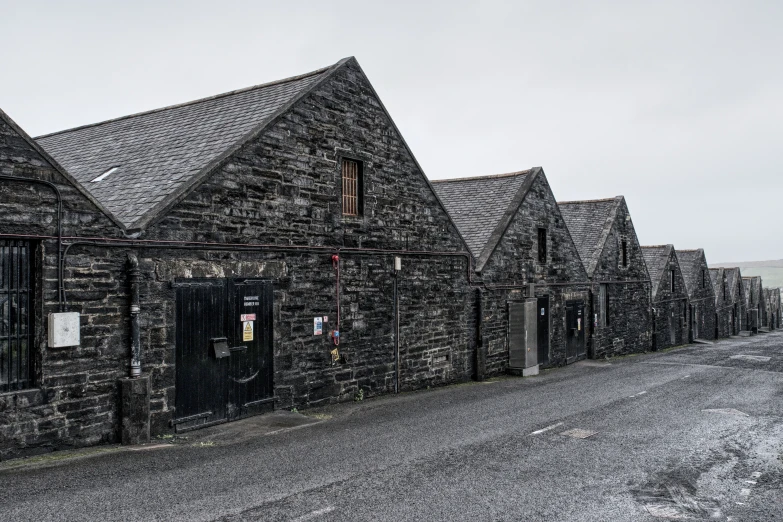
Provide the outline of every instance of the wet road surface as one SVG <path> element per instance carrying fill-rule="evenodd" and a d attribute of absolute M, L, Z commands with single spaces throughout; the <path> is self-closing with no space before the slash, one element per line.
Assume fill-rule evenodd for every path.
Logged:
<path fill-rule="evenodd" d="M 309 412 L 250 419 L 199 432 L 136 452 L 108 447 L 90 451 L 88 457 L 45 458 L 0 464 L 0 520 L 228 520 L 332 521 L 339 520 L 499 520 L 606 521 L 712 520 L 761 521 L 783 520 L 783 334 L 778 332 L 608 361 L 585 361 L 532 378 L 507 378 L 345 404 Z"/>

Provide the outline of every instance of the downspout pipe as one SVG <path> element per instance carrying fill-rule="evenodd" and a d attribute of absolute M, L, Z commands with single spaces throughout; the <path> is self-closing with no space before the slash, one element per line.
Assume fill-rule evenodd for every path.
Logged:
<path fill-rule="evenodd" d="M 131 353 L 130 378 L 137 378 L 141 376 L 141 354 L 140 331 L 139 321 L 140 309 L 139 291 L 140 273 L 138 259 L 135 254 L 127 253 L 128 279 L 130 284 L 131 296 L 130 314 L 131 324 Z"/>

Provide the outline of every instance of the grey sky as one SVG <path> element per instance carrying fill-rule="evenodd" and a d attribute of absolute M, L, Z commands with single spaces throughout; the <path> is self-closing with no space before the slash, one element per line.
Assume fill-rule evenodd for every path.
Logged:
<path fill-rule="evenodd" d="M 543 165 L 558 200 L 589 199 L 625 194 L 642 244 L 672 243 L 679 248 L 704 247 L 710 262 L 783 258 L 783 243 L 778 238 L 783 184 L 781 142 L 783 135 L 783 2 L 489 2 L 261 2 L 8 2 L 0 0 L 0 32 L 3 36 L 0 90 L 0 106 L 33 136 L 210 95 L 310 71 L 356 55 L 429 177 L 436 179 L 508 172 Z"/>

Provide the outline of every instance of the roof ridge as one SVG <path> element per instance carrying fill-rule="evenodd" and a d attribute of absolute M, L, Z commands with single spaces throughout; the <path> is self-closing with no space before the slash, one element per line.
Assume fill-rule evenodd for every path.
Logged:
<path fill-rule="evenodd" d="M 614 197 L 598 199 L 586 200 L 559 201 L 557 201 L 557 204 L 560 205 L 579 204 L 584 203 L 605 202 L 609 202 L 614 201 L 619 197 L 623 196 L 614 196 Z"/>
<path fill-rule="evenodd" d="M 658 245 L 642 245 L 641 248 L 666 248 L 670 246 L 674 247 L 673 246 L 672 244 L 662 244 Z"/>
<path fill-rule="evenodd" d="M 452 182 L 469 181 L 489 179 L 494 179 L 508 177 L 513 177 L 532 173 L 537 167 L 532 167 L 532 168 L 525 170 L 508 173 L 500 174 L 476 176 L 456 178 L 448 178 L 444 179 L 430 180 L 431 183 L 439 183 Z"/>
<path fill-rule="evenodd" d="M 334 64 L 306 73 L 265 83 L 255 85 L 189 101 L 158 108 L 135 113 L 66 129 L 38 136 L 33 139 L 37 140 L 47 138 L 74 131 L 93 127 L 146 115 L 153 114 L 169 110 L 205 102 L 258 89 L 300 80 L 309 77 L 324 73 L 335 65 L 344 60 L 340 60 Z"/>

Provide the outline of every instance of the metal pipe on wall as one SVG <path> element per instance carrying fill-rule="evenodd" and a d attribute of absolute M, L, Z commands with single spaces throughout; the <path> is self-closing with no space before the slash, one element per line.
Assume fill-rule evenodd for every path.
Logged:
<path fill-rule="evenodd" d="M 131 320 L 131 354 L 130 377 L 136 378 L 141 376 L 141 355 L 140 332 L 139 318 L 140 310 L 139 291 L 140 273 L 137 255 L 130 253 L 127 254 L 128 266 L 128 276 L 131 292 L 130 316 Z"/>

